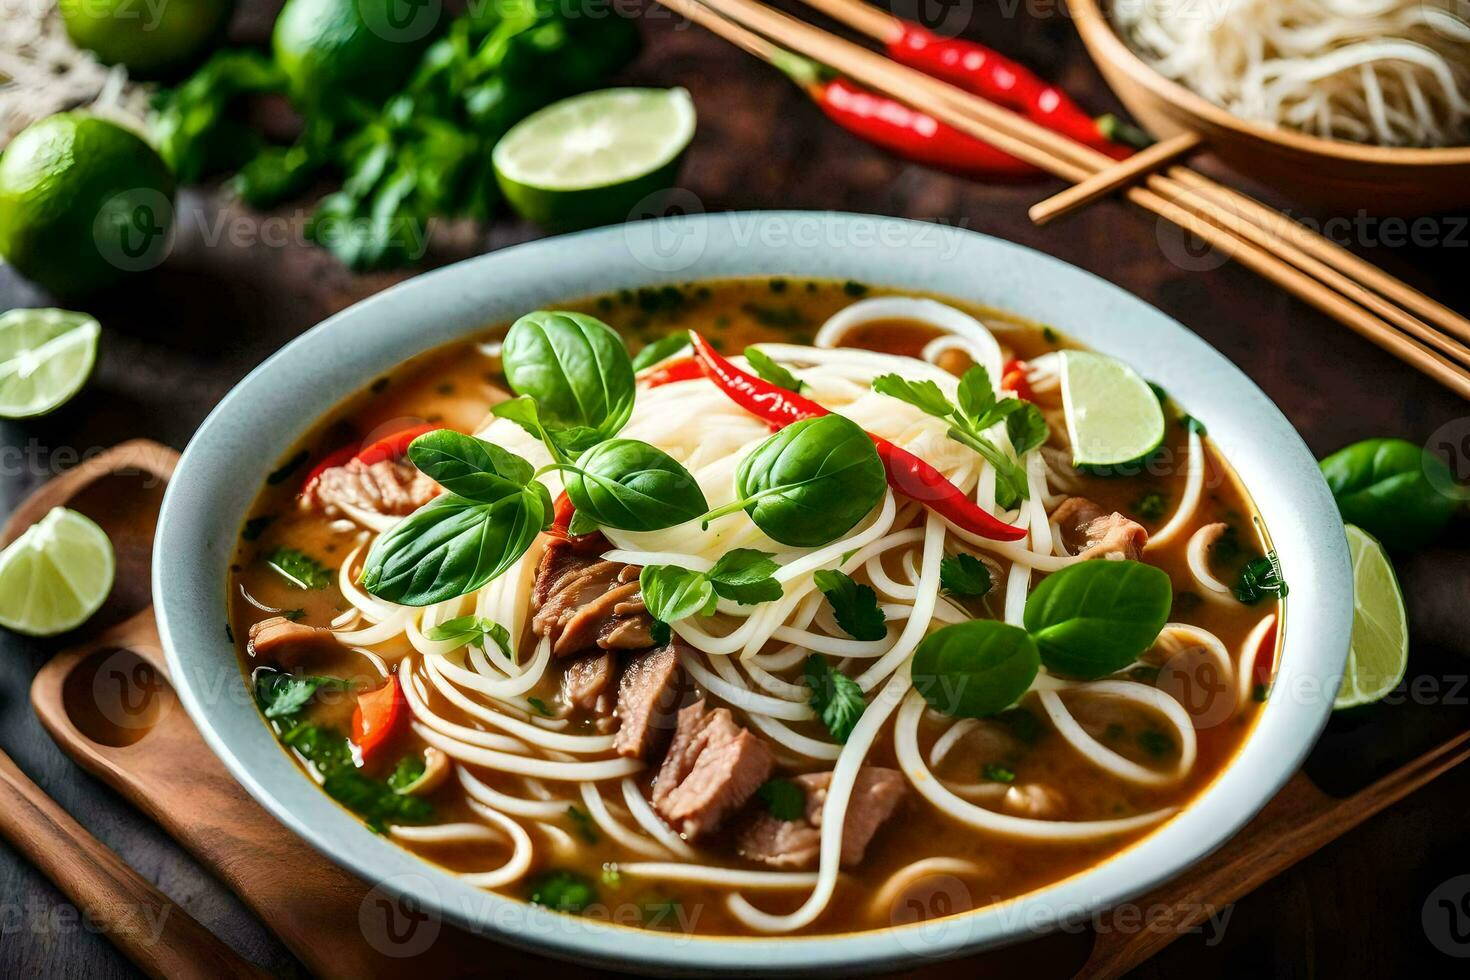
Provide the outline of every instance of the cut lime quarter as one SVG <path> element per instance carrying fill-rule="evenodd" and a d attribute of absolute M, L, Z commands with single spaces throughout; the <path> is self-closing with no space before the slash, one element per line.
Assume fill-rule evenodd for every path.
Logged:
<path fill-rule="evenodd" d="M 1346 529 L 1354 576 L 1354 614 L 1350 651 L 1342 683 L 1334 703 L 1334 709 L 1352 708 L 1377 701 L 1395 689 L 1406 674 L 1409 644 L 1408 626 L 1403 596 L 1391 564 L 1383 547 L 1376 539 L 1356 526 L 1347 525 Z"/>
<path fill-rule="evenodd" d="M 114 550 L 106 533 L 88 516 L 57 506 L 0 553 L 0 626 L 37 637 L 63 633 L 84 623 L 101 607 L 111 590 L 115 574 Z"/>
<path fill-rule="evenodd" d="M 617 88 L 587 93 L 557 102 L 525 118 L 502 137 L 493 152 L 492 161 L 503 195 L 518 214 L 552 231 L 572 230 L 627 220 L 639 203 L 674 184 L 681 158 L 694 136 L 696 115 L 692 101 L 686 89 Z"/>
<path fill-rule="evenodd" d="M 1136 461 L 1158 448 L 1165 435 L 1165 418 L 1157 396 L 1144 379 L 1125 363 L 1109 356 L 1086 351 L 1066 350 L 1060 354 L 1063 407 L 1075 465 L 1116 465 Z"/>
<path fill-rule="evenodd" d="M 17 418 L 36 416 L 52 411 L 72 398 L 86 381 L 94 365 L 100 332 L 99 323 L 89 315 L 58 309 L 13 309 L 0 316 L 0 417 Z"/>

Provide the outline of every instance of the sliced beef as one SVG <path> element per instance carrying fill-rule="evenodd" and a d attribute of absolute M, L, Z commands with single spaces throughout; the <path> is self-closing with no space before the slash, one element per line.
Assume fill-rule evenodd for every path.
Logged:
<path fill-rule="evenodd" d="M 533 631 L 539 636 L 550 636 L 554 656 L 565 656 L 589 649 L 643 649 L 652 645 L 652 620 L 643 604 L 637 579 L 640 570 L 635 566 L 601 559 L 598 554 L 606 545 L 599 535 L 591 542 L 553 539 L 542 556 L 533 589 Z"/>
<path fill-rule="evenodd" d="M 336 643 L 335 636 L 331 630 L 302 624 L 277 616 L 254 623 L 250 626 L 247 641 L 247 651 L 250 656 L 279 663 L 289 660 L 288 655 L 293 648 L 322 643 Z"/>
<path fill-rule="evenodd" d="M 1078 557 L 1086 559 L 1100 558 L 1138 560 L 1149 535 L 1144 527 L 1116 512 L 1107 512 L 1087 498 L 1073 496 L 1066 498 L 1051 515 L 1051 519 L 1061 529 L 1064 539 Z"/>
<path fill-rule="evenodd" d="M 677 831 L 691 842 L 716 830 L 725 818 L 743 805 L 768 778 L 774 763 L 772 751 L 761 739 L 735 723 L 728 708 L 708 710 L 702 699 L 679 712 L 674 738 L 655 782 L 652 802 L 656 811 Z"/>
<path fill-rule="evenodd" d="M 606 651 L 598 651 L 578 658 L 569 664 L 563 676 L 563 700 L 570 705 L 610 717 L 612 710 L 612 695 L 610 690 L 616 671 L 616 663 L 613 653 Z"/>
<path fill-rule="evenodd" d="M 350 515 L 353 508 L 386 516 L 407 515 L 434 498 L 441 491 L 437 484 L 406 460 L 383 460 L 368 465 L 354 459 L 343 465 L 331 467 L 321 472 L 301 496 L 301 507 L 320 509 L 329 516 Z"/>
<path fill-rule="evenodd" d="M 616 713 L 620 724 L 614 742 L 615 750 L 619 756 L 652 760 L 662 751 L 675 727 L 682 685 L 682 673 L 675 645 L 672 644 L 629 659 L 619 683 Z"/>
<path fill-rule="evenodd" d="M 802 789 L 806 796 L 805 813 L 802 819 L 785 822 L 762 808 L 742 827 L 737 837 L 737 847 L 741 856 L 781 869 L 810 870 L 818 865 L 822 820 L 831 773 L 823 772 L 796 776 L 792 781 Z M 847 810 L 842 836 L 841 865 L 852 868 L 861 862 L 868 846 L 878 829 L 893 813 L 908 791 L 902 774 L 892 769 L 866 766 L 859 769 Z"/>

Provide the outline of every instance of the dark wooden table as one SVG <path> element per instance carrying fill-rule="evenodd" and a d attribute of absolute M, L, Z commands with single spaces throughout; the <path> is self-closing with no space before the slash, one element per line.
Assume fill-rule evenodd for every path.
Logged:
<path fill-rule="evenodd" d="M 681 182 L 709 210 L 797 208 L 874 213 L 956 224 L 1037 248 L 1117 283 L 1189 326 L 1245 370 L 1285 412 L 1318 455 L 1360 438 L 1389 434 L 1424 443 L 1447 425 L 1458 438 L 1470 433 L 1466 403 L 1240 267 L 1200 255 L 1171 228 L 1119 203 L 1104 203 L 1042 230 L 1028 223 L 1025 207 L 1059 185 L 986 186 L 902 164 L 838 131 L 782 76 L 658 8 L 645 21 L 648 49 L 626 76 L 630 84 L 684 85 L 693 93 L 701 124 Z M 50 476 L 123 439 L 142 435 L 182 448 L 213 404 L 254 365 L 315 322 L 409 274 L 349 275 L 327 253 L 298 244 L 303 210 L 282 209 L 271 224 L 211 191 L 191 190 L 180 199 L 181 228 L 174 252 L 160 269 L 86 305 L 105 325 L 96 378 L 74 402 L 48 418 L 0 425 L 0 514 Z M 1464 964 L 1442 953 L 1444 924 L 1427 931 L 1420 917 L 1431 892 L 1443 881 L 1470 872 L 1465 816 L 1470 770 L 1459 770 L 1343 838 L 1234 906 L 1222 935 L 1185 936 L 1138 973 L 1147 977 L 1342 976 L 1444 973 Z M 281 974 L 300 972 L 290 955 L 238 902 L 147 820 L 59 753 L 26 703 L 30 678 L 56 645 L 0 632 L 0 746 L 84 825 L 246 956 Z M 1411 709 L 1426 709 L 1440 727 L 1467 723 L 1467 532 L 1462 521 L 1439 546 L 1398 562 L 1414 628 L 1414 655 L 1405 689 L 1420 703 L 1392 709 L 1397 727 L 1352 717 L 1336 719 L 1312 763 L 1327 783 L 1353 787 L 1429 737 Z M 0 976 L 131 976 L 135 972 L 38 873 L 0 844 Z M 1470 232 L 1462 215 L 1415 226 L 1421 246 L 1407 244 L 1409 225 L 1347 217 L 1336 238 L 1459 310 L 1470 310 Z M 1056 3 L 977 5 L 967 32 L 1022 58 L 1100 112 L 1116 108 Z M 424 264 L 436 264 L 536 237 L 535 229 L 505 218 L 487 229 L 447 229 Z M 47 296 L 0 268 L 0 308 L 46 304 Z M 268 1 L 246 6 L 234 33 L 242 40 L 263 38 L 273 15 Z"/>

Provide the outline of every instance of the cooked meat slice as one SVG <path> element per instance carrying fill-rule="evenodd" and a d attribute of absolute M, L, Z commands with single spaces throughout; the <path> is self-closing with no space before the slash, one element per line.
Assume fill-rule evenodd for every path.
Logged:
<path fill-rule="evenodd" d="M 631 658 L 625 668 L 619 685 L 616 713 L 621 723 L 614 740 L 615 751 L 621 756 L 651 760 L 662 750 L 675 726 L 681 690 L 682 673 L 674 644 Z"/>
<path fill-rule="evenodd" d="M 345 514 L 350 517 L 354 509 L 389 516 L 407 515 L 435 497 L 441 488 L 406 460 L 383 460 L 368 465 L 355 459 L 343 465 L 325 469 L 301 495 L 301 507 L 320 509 L 331 517 Z"/>
<path fill-rule="evenodd" d="M 1147 531 L 1139 524 L 1116 512 L 1109 513 L 1088 499 L 1074 496 L 1064 500 L 1051 515 L 1051 519 L 1059 526 L 1067 543 L 1072 546 L 1077 556 L 1085 559 L 1102 558 L 1138 560 L 1148 537 Z"/>
<path fill-rule="evenodd" d="M 679 712 L 674 738 L 656 780 L 652 800 L 655 810 L 676 830 L 691 842 L 716 830 L 726 817 L 744 804 L 767 779 L 774 764 L 771 749 L 761 739 L 736 724 L 726 707 L 707 711 L 703 699 Z"/>
<path fill-rule="evenodd" d="M 290 649 L 299 645 L 326 642 L 336 642 L 333 632 L 329 629 L 305 625 L 277 616 L 254 623 L 250 626 L 247 641 L 247 651 L 250 656 L 280 662 Z"/>
<path fill-rule="evenodd" d="M 563 700 L 576 707 L 606 715 L 611 714 L 612 706 L 610 687 L 615 674 L 616 664 L 613 654 L 606 651 L 599 651 L 576 659 L 569 664 L 563 676 Z"/>
<path fill-rule="evenodd" d="M 575 542 L 558 539 L 550 542 L 540 562 L 533 590 L 533 631 L 539 636 L 550 636 L 555 656 L 564 656 L 591 649 L 643 649 L 652 645 L 652 621 L 642 601 L 637 580 L 638 567 L 601 559 L 597 553 L 605 547 L 605 542 Z"/>
<path fill-rule="evenodd" d="M 810 869 L 816 867 L 819 858 L 822 818 L 832 773 L 824 772 L 798 776 L 792 780 L 805 792 L 806 806 L 803 820 L 783 821 L 763 809 L 741 829 L 737 839 L 738 850 L 745 857 L 782 869 Z M 892 769 L 866 766 L 859 769 L 845 819 L 842 838 L 841 865 L 852 868 L 861 862 L 868 846 L 878 829 L 892 814 L 907 792 L 902 774 Z"/>

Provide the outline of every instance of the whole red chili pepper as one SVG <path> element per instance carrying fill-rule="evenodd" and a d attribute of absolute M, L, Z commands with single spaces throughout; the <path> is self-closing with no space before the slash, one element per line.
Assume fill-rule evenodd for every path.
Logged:
<path fill-rule="evenodd" d="M 1035 122 L 1103 152 L 1116 159 L 1127 158 L 1135 149 L 1112 140 L 1115 135 L 1128 135 L 1113 117 L 1093 118 L 1058 87 L 1046 82 L 1022 65 L 981 44 L 964 39 L 939 37 L 920 25 L 898 19 L 899 32 L 885 45 L 892 59 L 1016 111 Z"/>
<path fill-rule="evenodd" d="M 693 356 L 667 360 L 640 375 L 637 383 L 649 389 L 679 381 L 690 380 L 704 376 L 703 371 L 697 360 Z"/>
<path fill-rule="evenodd" d="M 1014 179 L 1040 176 L 1039 169 L 901 102 L 831 75 L 822 65 L 783 50 L 771 62 L 802 87 L 827 116 L 849 132 L 904 159 L 963 176 Z"/>
<path fill-rule="evenodd" d="M 868 432 L 885 467 L 890 488 L 921 503 L 962 529 L 989 539 L 1011 541 L 1022 539 L 1028 533 L 1021 528 L 1002 522 L 973 502 L 932 465 L 881 437 Z M 691 331 L 690 336 L 695 355 L 713 383 L 738 405 L 760 418 L 780 427 L 805 419 L 829 414 L 829 410 L 797 393 L 782 388 L 741 370 L 723 357 L 697 332 Z"/>

